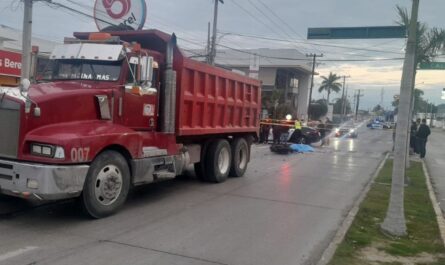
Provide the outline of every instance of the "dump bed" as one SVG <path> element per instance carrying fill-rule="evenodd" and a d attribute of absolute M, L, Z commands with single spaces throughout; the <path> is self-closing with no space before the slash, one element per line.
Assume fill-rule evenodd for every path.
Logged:
<path fill-rule="evenodd" d="M 174 69 L 177 73 L 176 132 L 177 136 L 193 136 L 232 133 L 257 133 L 259 128 L 259 119 L 261 107 L 261 86 L 259 81 L 216 67 L 211 66 L 188 58 L 176 46 L 174 54 Z M 142 30 L 138 31 L 108 32 L 114 36 L 119 36 L 123 41 L 140 43 L 142 47 L 162 54 L 166 53 L 167 43 L 173 36 L 157 30 Z M 88 39 L 89 33 L 75 33 L 75 38 Z"/>
<path fill-rule="evenodd" d="M 175 66 L 177 73 L 177 109 L 176 128 L 178 136 L 192 136 L 231 133 L 257 133 L 259 126 L 259 119 L 261 108 L 261 86 L 259 81 L 232 72 L 221 68 L 215 67 L 184 57 Z"/>

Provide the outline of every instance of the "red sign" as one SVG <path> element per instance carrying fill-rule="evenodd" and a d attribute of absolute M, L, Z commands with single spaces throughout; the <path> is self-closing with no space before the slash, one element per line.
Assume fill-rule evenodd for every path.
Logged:
<path fill-rule="evenodd" d="M 21 54 L 19 53 L 12 52 L 0 50 L 0 75 L 14 76 L 19 77 L 21 76 Z"/>
<path fill-rule="evenodd" d="M 100 31 L 127 30 L 138 30 L 142 29 L 145 23 L 147 11 L 147 8 L 145 0 L 96 0 L 94 8 L 94 16 L 97 26 Z"/>

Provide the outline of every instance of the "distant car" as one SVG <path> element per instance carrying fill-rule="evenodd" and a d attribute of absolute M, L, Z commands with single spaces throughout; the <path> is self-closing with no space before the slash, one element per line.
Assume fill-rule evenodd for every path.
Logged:
<path fill-rule="evenodd" d="M 318 142 L 321 140 L 321 135 L 319 131 L 317 129 L 309 127 L 302 127 L 302 136 L 300 137 L 294 134 L 295 129 L 290 129 L 289 132 L 289 137 L 288 142 L 292 143 L 303 144 L 310 144 Z"/>
<path fill-rule="evenodd" d="M 381 122 L 377 121 L 373 121 L 367 124 L 367 126 L 368 128 L 373 129 L 392 129 L 393 127 L 391 123 Z"/>
<path fill-rule="evenodd" d="M 356 128 L 352 127 L 341 127 L 335 129 L 335 137 L 343 137 L 352 138 L 356 138 L 358 137 L 358 133 Z"/>

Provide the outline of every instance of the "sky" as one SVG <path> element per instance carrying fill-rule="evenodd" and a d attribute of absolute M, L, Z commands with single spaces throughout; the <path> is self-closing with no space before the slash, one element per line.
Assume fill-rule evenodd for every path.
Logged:
<path fill-rule="evenodd" d="M 218 26 L 218 44 L 238 49 L 261 48 L 294 48 L 303 53 L 315 53 L 325 55 L 320 60 L 317 70 L 319 74 L 315 80 L 315 91 L 319 87 L 321 80 L 319 76 L 325 76 L 332 72 L 337 74 L 351 76 L 347 80 L 348 95 L 352 95 L 360 88 L 364 96 L 362 100 L 362 109 L 369 109 L 380 103 L 389 108 L 394 96 L 399 93 L 403 60 L 405 43 L 405 39 L 353 40 L 306 40 L 308 27 L 380 26 L 395 25 L 397 18 L 396 5 L 410 8 L 411 0 L 243 0 L 224 0 L 224 4 L 220 6 Z M 180 45 L 185 48 L 194 49 L 204 49 L 207 37 L 207 23 L 213 19 L 213 0 L 147 0 L 148 11 L 146 27 L 159 29 L 170 33 L 174 32 L 181 38 Z M 33 32 L 35 36 L 60 42 L 74 31 L 95 31 L 96 26 L 92 18 L 83 16 L 40 2 L 35 2 L 34 9 Z M 419 71 L 416 82 L 418 88 L 424 90 L 426 98 L 436 104 L 445 103 L 440 98 L 442 88 L 445 88 L 445 73 L 441 71 Z M 445 8 L 445 0 L 421 0 L 419 20 L 426 23 L 431 27 L 445 28 L 445 19 L 443 15 Z M 20 29 L 22 21 L 23 5 L 20 0 L 0 0 L 0 24 Z M 92 15 L 94 0 L 52 0 Z M 243 36 L 238 34 L 272 38 L 280 41 L 273 41 Z M 355 62 L 339 60 L 380 60 L 384 58 L 392 60 L 380 61 Z M 321 98 L 327 95 L 314 92 L 314 98 Z M 445 62 L 445 55 L 436 60 Z M 331 98 L 338 98 L 341 94 L 333 94 Z M 341 48 L 331 46 L 343 46 Z"/>

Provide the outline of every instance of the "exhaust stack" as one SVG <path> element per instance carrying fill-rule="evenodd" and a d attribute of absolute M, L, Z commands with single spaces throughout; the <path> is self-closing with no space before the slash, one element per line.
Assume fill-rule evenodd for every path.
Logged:
<path fill-rule="evenodd" d="M 162 95 L 163 103 L 162 110 L 163 116 L 161 130 L 165 133 L 175 133 L 175 126 L 176 104 L 176 73 L 173 69 L 174 53 L 174 49 L 176 46 L 176 36 L 174 33 L 167 45 L 166 58 L 166 69 L 164 73 L 164 88 L 162 91 Z"/>

